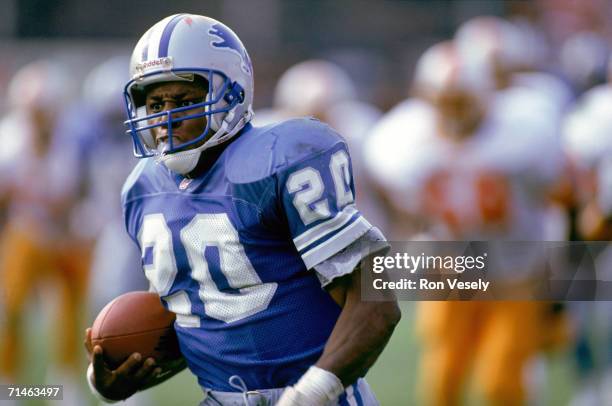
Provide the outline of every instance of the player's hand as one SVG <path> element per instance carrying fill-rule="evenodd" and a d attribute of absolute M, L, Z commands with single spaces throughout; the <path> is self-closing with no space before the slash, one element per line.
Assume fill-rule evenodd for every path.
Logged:
<path fill-rule="evenodd" d="M 87 352 L 88 360 L 91 364 L 92 360 L 93 347 L 91 339 L 91 328 L 86 328 L 85 333 L 84 346 Z"/>
<path fill-rule="evenodd" d="M 126 399 L 142 388 L 154 377 L 161 373 L 161 368 L 156 367 L 156 361 L 152 358 L 148 358 L 144 361 L 140 353 L 134 353 L 116 369 L 112 370 L 103 360 L 103 349 L 100 345 L 93 346 L 91 340 L 91 329 L 86 330 L 85 346 L 90 356 L 90 359 L 93 366 L 93 378 L 91 382 L 99 393 L 106 398 L 110 400 L 122 400 Z"/>

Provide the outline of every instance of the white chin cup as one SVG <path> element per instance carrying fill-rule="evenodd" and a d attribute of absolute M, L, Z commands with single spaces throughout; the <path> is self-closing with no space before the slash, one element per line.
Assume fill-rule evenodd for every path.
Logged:
<path fill-rule="evenodd" d="M 204 145 L 191 150 L 182 151 L 171 154 L 165 154 L 158 157 L 157 161 L 162 163 L 170 170 L 181 175 L 185 175 L 194 170 L 199 160 Z"/>
<path fill-rule="evenodd" d="M 163 154 L 158 156 L 156 160 L 162 163 L 170 170 L 181 175 L 185 175 L 194 170 L 199 160 L 201 153 L 206 149 L 224 143 L 238 133 L 252 117 L 252 113 L 249 109 L 246 114 L 236 123 L 232 129 L 228 131 L 229 122 L 233 120 L 234 114 L 233 110 L 227 114 L 220 127 L 204 144 L 196 148 L 170 154 Z M 164 145 L 160 145 L 157 150 L 163 150 Z"/>

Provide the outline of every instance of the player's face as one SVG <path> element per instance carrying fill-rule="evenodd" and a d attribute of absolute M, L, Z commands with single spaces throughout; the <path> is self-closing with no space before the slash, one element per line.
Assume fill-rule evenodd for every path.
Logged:
<path fill-rule="evenodd" d="M 438 96 L 434 102 L 439 114 L 439 125 L 442 132 L 447 136 L 458 139 L 464 138 L 470 135 L 477 129 L 481 122 L 484 114 L 483 108 L 476 97 L 467 92 L 458 90 L 449 90 Z"/>
<path fill-rule="evenodd" d="M 199 103 L 203 102 L 206 96 L 206 91 L 200 84 L 193 82 L 178 81 L 176 82 L 167 82 L 152 86 L 146 93 L 146 104 L 147 114 L 151 114 L 163 112 L 177 108 L 190 106 Z M 183 144 L 192 140 L 201 135 L 206 126 L 206 116 L 177 122 L 172 124 L 172 131 L 173 143 L 175 146 Z M 158 147 L 168 142 L 168 125 L 162 125 L 152 129 L 155 140 Z M 204 112 L 204 107 L 188 110 L 178 113 L 173 113 L 171 117 L 176 118 Z M 151 124 L 158 123 L 166 120 L 167 116 L 162 116 L 150 121 Z"/>

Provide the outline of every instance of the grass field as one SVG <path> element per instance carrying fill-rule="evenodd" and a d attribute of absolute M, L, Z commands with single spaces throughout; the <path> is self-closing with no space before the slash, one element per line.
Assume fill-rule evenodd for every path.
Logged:
<path fill-rule="evenodd" d="M 414 303 L 404 301 L 401 305 L 403 317 L 387 347 L 366 377 L 383 406 L 418 405 L 416 394 L 417 376 L 417 367 L 419 355 L 419 347 L 413 332 L 414 316 Z M 51 344 L 47 342 L 49 323 L 48 318 L 37 314 L 30 317 L 27 327 L 28 333 L 27 350 L 24 355 L 28 366 L 23 372 L 23 383 L 43 384 L 47 365 L 50 361 L 49 355 Z M 174 406 L 197 405 L 203 396 L 195 379 L 187 370 L 163 384 L 145 392 L 138 405 L 170 405 Z M 548 357 L 549 369 L 545 380 L 536 388 L 538 405 L 566 405 L 573 390 L 571 361 L 567 355 Z M 476 399 L 468 397 L 465 404 L 478 405 L 483 404 Z M 39 401 L 23 402 L 24 405 L 37 406 L 46 404 Z M 93 398 L 90 398 L 90 405 L 96 404 Z M 50 402 L 50 406 L 60 402 Z M 121 404 L 131 406 L 131 402 Z M 76 351 L 84 351 L 80 347 Z M 30 313 L 35 313 L 34 308 Z M 89 391 L 84 387 L 84 391 Z"/>

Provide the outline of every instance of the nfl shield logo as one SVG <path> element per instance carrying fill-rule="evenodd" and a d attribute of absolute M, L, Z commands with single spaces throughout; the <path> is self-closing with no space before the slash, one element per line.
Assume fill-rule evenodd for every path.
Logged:
<path fill-rule="evenodd" d="M 180 182 L 179 187 L 180 190 L 185 190 L 189 185 L 192 181 L 194 179 L 185 178 Z"/>

